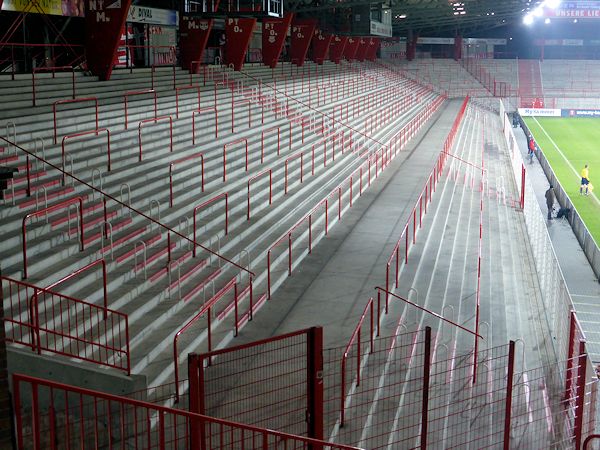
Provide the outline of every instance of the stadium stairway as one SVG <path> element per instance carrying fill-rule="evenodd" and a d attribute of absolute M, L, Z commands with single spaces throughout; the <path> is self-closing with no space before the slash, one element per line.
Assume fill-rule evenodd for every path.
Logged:
<path fill-rule="evenodd" d="M 240 126 L 234 135 L 223 131 L 215 140 L 213 123 L 197 121 L 196 145 L 190 145 L 192 138 L 190 111 L 198 107 L 194 92 L 180 96 L 180 119 L 173 122 L 173 156 L 166 149 L 170 133 L 165 125 L 144 140 L 144 158 L 138 162 L 138 122 L 149 117 L 153 99 L 131 100 L 128 116 L 129 130 L 123 129 L 122 92 L 148 84 L 148 73 L 133 77 L 137 80 L 123 88 L 123 79 L 89 88 L 89 92 L 100 99 L 100 126 L 111 129 L 111 172 L 107 172 L 102 137 L 84 141 L 68 153 L 75 155 L 73 162 L 67 158 L 64 169 L 192 239 L 190 214 L 199 202 L 228 193 L 230 203 L 228 233 L 224 228 L 220 206 L 203 217 L 200 241 L 207 247 L 255 271 L 255 303 L 265 302 L 265 252 L 282 231 L 307 213 L 327 192 L 372 154 L 373 148 L 356 131 L 344 137 L 347 151 L 321 152 L 320 147 L 332 124 L 320 121 L 312 109 L 306 107 L 314 79 L 302 79 L 307 88 L 289 100 L 298 109 L 289 120 L 275 107 L 262 108 L 265 98 L 246 81 L 231 89 L 237 75 L 213 71 L 213 78 L 227 79 L 226 89 L 203 89 L 200 105 L 207 105 L 217 92 L 217 105 L 225 118 L 218 120 L 222 131 L 233 126 L 227 115 L 233 89 L 238 101 L 250 97 L 251 103 L 239 109 L 239 124 L 248 120 L 248 108 L 256 119 L 264 113 L 263 131 L 276 125 L 281 128 L 280 143 L 292 142 L 292 149 L 283 144 L 280 156 L 275 153 L 276 134 L 264 137 L 267 150 L 261 165 L 258 148 L 261 138 L 254 127 Z M 85 200 L 84 215 L 85 250 L 80 253 L 70 215 L 48 214 L 48 224 L 36 221 L 27 233 L 28 281 L 43 288 L 102 256 L 108 260 L 108 306 L 129 315 L 133 372 L 146 375 L 151 386 L 170 380 L 172 373 L 172 340 L 177 331 L 198 312 L 198 308 L 210 298 L 223 294 L 225 300 L 229 283 L 240 274 L 207 250 L 199 250 L 196 259 L 186 240 L 175 238 L 152 222 L 109 200 L 105 217 L 101 198 L 87 186 L 66 179 L 65 187 L 56 171 L 36 161 L 32 179 L 32 197 L 26 197 L 24 177 L 20 173 L 1 212 L 6 231 L 3 243 L 3 275 L 19 280 L 23 274 L 20 225 L 24 216 L 46 204 L 51 206 L 80 195 Z M 436 97 L 406 79 L 403 84 L 375 83 L 376 77 L 361 79 L 354 70 L 340 73 L 334 65 L 326 65 L 319 75 L 331 79 L 331 72 L 337 84 L 356 82 L 358 90 L 351 96 L 359 100 L 371 95 L 369 103 L 359 114 L 392 108 L 406 95 L 413 100 L 402 104 L 405 109 L 395 108 L 396 114 L 377 121 L 373 138 L 384 142 Z M 95 112 L 89 108 L 73 108 L 61 113 L 58 145 L 45 144 L 43 159 L 59 167 L 64 164 L 60 139 L 70 133 L 95 129 Z M 197 154 L 200 146 L 205 160 L 203 196 L 197 182 L 186 185 L 182 180 L 174 190 L 176 208 L 168 208 L 168 163 Z M 17 119 L 18 143 L 30 148 L 40 138 L 52 143 L 51 113 L 17 116 L 18 108 L 9 119 Z M 95 303 L 103 302 L 97 274 L 88 273 L 61 285 L 59 293 Z M 231 295 L 212 311 L 214 349 L 232 338 Z M 249 176 L 268 166 L 273 170 L 273 204 L 268 208 L 267 182 L 263 178 L 256 183 L 252 220 L 246 220 L 246 188 Z M 288 195 L 283 195 L 284 158 L 304 151 L 305 182 L 290 181 Z M 180 355 L 207 345 L 206 326 L 187 334 L 180 342 Z M 153 82 L 171 96 L 160 97 L 160 114 L 173 113 L 175 103 L 169 73 Z M 227 183 L 223 185 L 223 144 L 246 138 L 251 149 L 246 173 L 243 145 L 227 153 Z M 250 71 L 254 79 L 264 79 L 263 93 L 274 74 L 257 66 Z M 303 112 L 308 124 L 304 142 L 299 142 Z M 17 160 L 9 161 L 24 170 L 27 164 L 22 151 Z M 347 121 L 346 127 L 360 126 L 360 115 Z M 332 87 L 322 86 L 332 103 L 333 99 Z M 274 275 L 274 289 L 285 271 Z M 314 150 L 314 177 L 309 161 Z M 15 316 L 26 317 L 25 309 Z M 281 265 L 283 256 L 273 264 Z M 54 325 L 51 318 L 45 326 Z"/>

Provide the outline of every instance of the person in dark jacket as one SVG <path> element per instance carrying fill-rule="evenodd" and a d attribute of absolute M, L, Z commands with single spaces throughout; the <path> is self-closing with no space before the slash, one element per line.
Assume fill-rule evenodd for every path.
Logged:
<path fill-rule="evenodd" d="M 546 202 L 548 210 L 548 217 L 547 215 L 548 220 L 552 220 L 552 214 L 555 197 L 552 184 L 551 183 L 548 189 L 545 193 Z"/>

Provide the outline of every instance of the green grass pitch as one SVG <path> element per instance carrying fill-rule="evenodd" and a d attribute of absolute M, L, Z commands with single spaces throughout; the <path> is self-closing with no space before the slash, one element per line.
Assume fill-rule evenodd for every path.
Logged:
<path fill-rule="evenodd" d="M 569 196 L 593 237 L 596 243 L 600 243 L 600 203 L 598 199 L 600 195 L 600 118 L 554 118 L 526 117 L 525 121 L 539 146 L 546 156 L 561 184 Z M 580 173 L 586 163 L 589 167 L 589 178 L 594 187 L 593 195 L 587 197 L 579 195 Z"/>

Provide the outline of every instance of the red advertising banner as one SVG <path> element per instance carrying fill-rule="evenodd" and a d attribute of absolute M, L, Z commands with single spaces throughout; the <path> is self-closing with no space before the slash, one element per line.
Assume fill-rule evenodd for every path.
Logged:
<path fill-rule="evenodd" d="M 130 5 L 132 0 L 90 0 L 86 3 L 85 26 L 85 43 L 88 69 L 102 80 L 110 79 L 117 50 Z"/>
<path fill-rule="evenodd" d="M 315 30 L 313 40 L 313 51 L 312 57 L 313 61 L 322 66 L 324 60 L 327 59 L 327 53 L 329 49 L 331 42 L 333 38 L 333 35 L 324 33 L 320 30 Z"/>
<path fill-rule="evenodd" d="M 369 46 L 366 57 L 366 59 L 370 61 L 374 61 L 377 57 L 377 51 L 379 50 L 381 43 L 381 39 L 379 38 L 371 38 Z"/>
<path fill-rule="evenodd" d="M 359 43 L 355 55 L 355 59 L 362 62 L 366 59 L 366 55 L 370 44 L 370 38 L 358 38 Z"/>
<path fill-rule="evenodd" d="M 235 71 L 240 71 L 243 65 L 244 60 L 256 21 L 256 18 L 226 18 L 225 32 L 226 38 L 224 59 L 227 66 L 232 64 Z"/>
<path fill-rule="evenodd" d="M 194 70 L 199 65 L 194 62 L 201 61 L 203 56 L 212 27 L 213 23 L 213 19 L 201 19 L 194 17 L 186 16 L 182 16 L 180 20 L 180 55 L 182 68 L 189 70 Z"/>
<path fill-rule="evenodd" d="M 287 31 L 291 23 L 293 15 L 288 13 L 282 19 L 274 18 L 264 18 L 262 24 L 262 56 L 264 64 L 272 68 L 276 67 L 280 55 L 284 44 Z"/>
<path fill-rule="evenodd" d="M 346 60 L 351 60 L 355 59 L 356 54 L 360 43 L 361 38 L 353 37 L 349 37 L 346 45 L 344 51 L 344 56 Z"/>
<path fill-rule="evenodd" d="M 303 20 L 296 20 L 292 23 L 291 42 L 290 54 L 291 62 L 296 64 L 298 66 L 302 66 L 305 60 L 316 26 L 316 19 L 307 19 Z"/>
<path fill-rule="evenodd" d="M 333 36 L 331 41 L 329 50 L 330 60 L 335 63 L 339 64 L 344 54 L 344 51 L 348 41 L 348 37 L 344 36 Z"/>

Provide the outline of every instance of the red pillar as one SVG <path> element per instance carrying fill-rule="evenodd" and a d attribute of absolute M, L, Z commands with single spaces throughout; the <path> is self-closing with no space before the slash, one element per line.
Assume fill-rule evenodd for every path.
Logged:
<path fill-rule="evenodd" d="M 348 40 L 348 36 L 334 36 L 330 44 L 329 52 L 331 61 L 337 64 L 339 64 L 344 54 L 345 48 L 347 44 Z"/>
<path fill-rule="evenodd" d="M 291 62 L 298 66 L 302 66 L 306 58 L 307 54 L 316 26 L 316 19 L 306 19 L 302 20 L 295 20 L 292 22 L 291 43 L 290 52 Z"/>
<path fill-rule="evenodd" d="M 315 30 L 313 40 L 313 53 L 312 58 L 314 62 L 321 65 L 327 57 L 327 53 L 329 49 L 330 45 L 332 41 L 333 35 L 324 33 L 320 30 Z"/>
<path fill-rule="evenodd" d="M 323 419 L 323 401 L 324 397 L 323 380 L 323 329 L 320 327 L 313 327 L 308 330 L 307 338 L 307 389 L 308 437 L 321 440 L 324 440 Z"/>
<path fill-rule="evenodd" d="M 102 80 L 109 80 L 113 69 L 115 55 L 120 41 L 121 35 L 132 0 L 107 0 L 103 1 L 89 0 L 85 2 L 86 7 L 85 14 L 85 44 L 88 69 Z"/>
<path fill-rule="evenodd" d="M 225 28 L 226 37 L 225 52 L 225 65 L 233 64 L 234 70 L 240 71 L 243 66 L 244 61 L 256 21 L 256 18 L 227 18 Z"/>
<path fill-rule="evenodd" d="M 284 44 L 288 29 L 292 20 L 293 14 L 289 13 L 283 18 L 267 18 L 263 19 L 262 34 L 262 56 L 264 64 L 272 68 L 276 67 L 280 55 Z"/>
<path fill-rule="evenodd" d="M 459 61 L 462 57 L 462 36 L 459 35 L 454 38 L 454 60 Z"/>
<path fill-rule="evenodd" d="M 203 56 L 212 27 L 213 23 L 213 19 L 199 19 L 194 17 L 182 16 L 180 22 L 180 51 L 182 67 L 188 70 L 192 70 L 196 69 L 197 65 L 192 63 L 196 61 L 201 61 Z"/>

